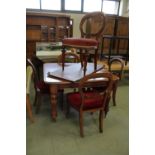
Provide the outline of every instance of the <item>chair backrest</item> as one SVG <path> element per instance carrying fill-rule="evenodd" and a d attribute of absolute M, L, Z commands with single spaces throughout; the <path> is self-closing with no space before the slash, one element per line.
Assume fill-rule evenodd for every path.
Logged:
<path fill-rule="evenodd" d="M 65 52 L 65 62 L 74 63 L 80 62 L 80 58 L 76 53 L 72 52 Z M 61 65 L 62 65 L 62 55 L 61 53 L 58 57 L 58 64 Z"/>
<path fill-rule="evenodd" d="M 116 74 L 119 78 L 121 80 L 124 67 L 125 63 L 124 62 L 121 58 L 114 58 L 110 60 L 109 65 L 109 71 L 113 73 L 114 74 Z M 112 67 L 112 65 L 115 63 L 119 64 L 116 66 L 118 66 L 117 69 Z"/>
<path fill-rule="evenodd" d="M 86 38 L 94 38 L 98 40 L 99 38 L 100 40 L 101 35 L 103 32 L 105 25 L 105 17 L 103 12 L 90 12 L 92 13 L 87 13 L 86 16 L 85 14 L 81 20 L 80 25 L 81 37 Z"/>
<path fill-rule="evenodd" d="M 32 67 L 33 71 L 34 85 L 39 81 L 39 79 L 36 67 L 35 66 L 31 60 L 32 59 L 27 58 L 26 62 L 27 64 L 28 65 Z"/>
<path fill-rule="evenodd" d="M 93 99 L 94 98 L 103 99 L 102 102 L 103 100 L 102 105 L 104 109 L 105 107 L 107 102 L 109 102 L 109 99 L 111 95 L 112 87 L 112 74 L 110 72 L 107 72 L 103 73 L 93 73 L 84 77 L 84 78 L 80 80 L 78 90 L 79 88 L 79 93 L 81 94 L 82 104 L 81 103 L 81 108 L 83 107 L 83 103 L 85 99 L 88 99 L 87 97 L 89 96 L 85 96 L 85 90 L 87 89 L 94 93 L 93 97 L 92 95 L 91 97 L 93 98 L 89 98 L 89 100 Z M 100 89 L 99 91 L 96 89 L 93 88 L 101 88 L 103 85 L 103 90 Z M 93 80 L 93 82 L 88 82 L 91 80 Z"/>

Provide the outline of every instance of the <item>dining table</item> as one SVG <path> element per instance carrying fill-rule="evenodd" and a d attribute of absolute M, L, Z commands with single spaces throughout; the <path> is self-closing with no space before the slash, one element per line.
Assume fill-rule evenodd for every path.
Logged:
<path fill-rule="evenodd" d="M 49 85 L 50 93 L 50 97 L 51 113 L 51 117 L 53 121 L 56 121 L 58 114 L 57 110 L 58 94 L 58 90 L 61 90 L 65 88 L 77 88 L 78 86 L 79 81 L 85 76 L 89 74 L 91 74 L 95 72 L 107 72 L 107 69 L 102 65 L 97 65 L 97 69 L 95 71 L 94 68 L 94 64 L 92 63 L 88 63 L 86 72 L 84 75 L 84 70 L 81 66 L 81 63 L 65 63 L 65 70 L 62 70 L 62 66 L 60 64 L 56 63 L 44 63 L 43 66 L 43 79 L 45 83 Z M 94 79 L 95 80 L 91 80 L 88 84 L 92 84 L 97 85 L 96 84 L 100 85 L 100 81 L 98 79 L 98 81 Z M 107 82 L 107 80 L 103 78 L 102 81 L 105 80 L 105 86 Z"/>

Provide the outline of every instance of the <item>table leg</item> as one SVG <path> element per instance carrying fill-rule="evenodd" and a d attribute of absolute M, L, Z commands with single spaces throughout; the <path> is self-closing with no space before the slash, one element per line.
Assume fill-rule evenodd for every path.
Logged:
<path fill-rule="evenodd" d="M 56 121 L 57 113 L 57 97 L 58 89 L 56 85 L 51 84 L 50 87 L 50 100 L 51 104 L 50 102 L 51 106 L 51 116 L 53 121 Z"/>

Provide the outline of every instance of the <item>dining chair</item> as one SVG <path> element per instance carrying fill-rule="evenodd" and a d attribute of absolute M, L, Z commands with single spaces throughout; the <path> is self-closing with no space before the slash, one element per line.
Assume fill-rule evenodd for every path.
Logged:
<path fill-rule="evenodd" d="M 125 62 L 120 58 L 114 58 L 110 60 L 109 65 L 109 70 L 113 75 L 113 82 L 112 93 L 113 105 L 116 106 L 116 94 L 118 86 L 119 81 L 122 79 L 123 72 L 125 64 Z M 116 66 L 117 64 L 117 69 L 113 66 Z"/>
<path fill-rule="evenodd" d="M 108 73 L 95 73 L 85 76 L 79 81 L 78 92 L 72 92 L 67 94 L 67 113 L 66 115 L 68 116 L 70 110 L 70 106 L 77 111 L 78 111 L 79 115 L 80 137 L 84 137 L 83 124 L 83 118 L 84 112 L 91 112 L 93 113 L 99 111 L 99 131 L 102 132 L 103 132 L 103 119 L 105 115 L 105 109 L 107 105 L 108 103 L 109 105 L 109 100 L 111 95 L 112 81 L 112 77 L 111 73 L 107 72 Z M 102 87 L 100 86 L 105 86 L 103 87 L 107 89 L 103 89 L 99 91 L 98 90 L 92 88 Z M 88 87 L 89 89 L 89 91 L 85 91 Z M 92 80 L 95 82 L 88 82 Z"/>
<path fill-rule="evenodd" d="M 26 110 L 28 114 L 28 116 L 31 122 L 33 123 L 34 121 L 33 113 L 32 112 L 32 108 L 30 100 L 30 90 L 31 82 L 32 74 L 33 70 L 32 72 L 32 67 L 31 66 L 27 66 L 26 69 Z"/>
<path fill-rule="evenodd" d="M 41 96 L 45 94 L 50 94 L 49 87 L 49 85 L 48 85 L 43 81 L 39 79 L 38 74 L 36 67 L 31 60 L 31 59 L 28 58 L 27 60 L 27 64 L 32 67 L 33 73 L 33 79 L 35 91 L 35 95 L 34 106 L 36 106 L 36 113 L 38 113 L 40 109 L 41 103 Z"/>
<path fill-rule="evenodd" d="M 97 66 L 97 62 L 98 54 L 99 44 L 101 40 L 101 36 L 102 36 L 105 25 L 105 17 L 103 12 L 92 12 L 84 15 L 81 20 L 79 28 L 80 28 L 81 36 L 80 38 L 64 38 L 62 42 L 62 69 L 64 70 L 65 55 L 66 49 L 67 48 L 74 48 L 79 50 L 81 65 L 84 69 L 84 75 L 86 72 L 86 70 L 88 58 L 90 55 L 94 57 L 94 70 L 96 70 Z"/>
<path fill-rule="evenodd" d="M 80 61 L 79 55 L 73 50 L 70 52 L 71 51 L 65 52 L 65 62 L 70 63 L 79 63 Z M 59 91 L 61 94 L 61 99 L 60 104 L 61 102 L 61 108 L 63 111 L 64 107 L 63 98 L 64 94 L 64 90 L 63 89 L 59 89 Z M 58 64 L 61 65 L 62 65 L 62 55 L 61 53 L 58 57 Z M 74 93 L 76 90 L 76 88 L 74 88 Z"/>

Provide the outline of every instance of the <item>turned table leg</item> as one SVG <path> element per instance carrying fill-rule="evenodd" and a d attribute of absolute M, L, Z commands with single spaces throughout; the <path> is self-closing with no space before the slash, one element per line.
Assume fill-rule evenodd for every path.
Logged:
<path fill-rule="evenodd" d="M 57 86 L 56 86 L 52 84 L 50 86 L 50 95 L 51 109 L 51 116 L 53 121 L 56 121 L 57 113 Z"/>

